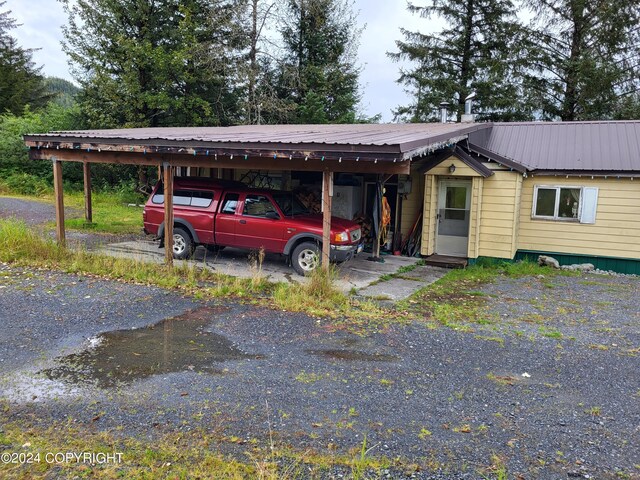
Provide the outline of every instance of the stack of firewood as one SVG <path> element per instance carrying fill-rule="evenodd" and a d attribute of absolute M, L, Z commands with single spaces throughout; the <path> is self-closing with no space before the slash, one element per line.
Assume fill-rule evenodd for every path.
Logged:
<path fill-rule="evenodd" d="M 301 188 L 294 192 L 304 205 L 309 209 L 311 213 L 321 213 L 321 197 L 319 192 Z"/>
<path fill-rule="evenodd" d="M 366 241 L 372 241 L 372 223 L 371 219 L 362 215 L 359 215 L 352 220 L 357 223 L 361 226 L 362 238 Z"/>

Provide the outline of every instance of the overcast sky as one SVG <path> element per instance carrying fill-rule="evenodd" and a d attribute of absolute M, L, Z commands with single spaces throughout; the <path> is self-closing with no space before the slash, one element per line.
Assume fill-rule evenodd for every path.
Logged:
<path fill-rule="evenodd" d="M 360 24 L 367 24 L 360 41 L 359 62 L 362 66 L 361 82 L 363 90 L 362 110 L 370 116 L 381 112 L 384 121 L 392 121 L 392 108 L 409 102 L 401 86 L 395 83 L 398 76 L 398 65 L 388 59 L 385 52 L 395 50 L 395 41 L 401 38 L 400 26 L 412 30 L 431 31 L 435 26 L 433 22 L 408 13 L 405 0 L 355 0 L 355 9 L 359 12 L 358 19 Z M 42 65 L 44 74 L 48 76 L 56 76 L 71 80 L 66 57 L 59 46 L 62 36 L 61 27 L 67 20 L 60 3 L 55 0 L 8 0 L 1 11 L 12 10 L 12 15 L 21 25 L 12 32 L 22 47 L 40 49 L 32 55 L 37 65 Z"/>

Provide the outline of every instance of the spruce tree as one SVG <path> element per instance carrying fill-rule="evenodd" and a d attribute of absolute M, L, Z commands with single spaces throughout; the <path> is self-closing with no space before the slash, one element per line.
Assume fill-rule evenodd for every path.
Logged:
<path fill-rule="evenodd" d="M 278 84 L 278 95 L 284 104 L 279 110 L 280 114 L 287 112 L 286 123 L 352 123 L 356 121 L 356 108 L 360 98 L 358 79 L 360 71 L 354 61 L 360 33 L 350 0 L 286 0 L 281 31 L 285 53 L 277 73 L 270 75 Z"/>
<path fill-rule="evenodd" d="M 83 89 L 79 96 L 79 102 L 89 124 L 94 127 L 126 127 L 192 125 L 225 125 L 239 122 L 240 113 L 236 65 L 242 48 L 236 17 L 240 0 L 86 0 L 61 0 L 70 19 L 64 30 L 65 42 L 64 47 L 71 60 L 75 77 Z"/>
<path fill-rule="evenodd" d="M 446 101 L 453 105 L 454 113 L 462 114 L 465 98 L 473 92 L 477 93 L 475 111 L 479 119 L 511 121 L 531 118 L 531 106 L 524 101 L 522 86 L 522 72 L 524 61 L 524 36 L 515 14 L 515 9 L 511 0 L 430 0 L 427 6 L 409 5 L 408 10 L 428 20 L 436 16 L 447 21 L 446 27 L 436 34 L 427 34 L 400 29 L 405 40 L 395 42 L 399 51 L 387 53 L 396 62 L 408 62 L 409 66 L 402 68 L 398 83 L 403 84 L 414 101 L 409 105 L 399 106 L 395 112 L 396 119 L 414 122 L 433 121 L 439 118 L 439 103 Z"/>
<path fill-rule="evenodd" d="M 526 0 L 526 4 L 533 10 L 534 18 L 531 24 L 530 73 L 527 84 L 532 99 L 541 108 L 543 118 L 569 120 L 584 120 L 618 118 L 633 114 L 640 85 L 640 36 L 638 26 L 640 19 L 640 0 Z"/>
<path fill-rule="evenodd" d="M 10 15 L 10 11 L 0 12 L 0 114 L 9 112 L 19 116 L 27 105 L 33 108 L 39 108 L 45 106 L 50 98 L 44 83 L 44 78 L 41 74 L 40 68 L 36 67 L 32 59 L 33 50 L 20 47 L 15 38 L 8 33 L 17 26 L 16 22 Z M 0 5 L 0 10 L 7 3 L 3 1 Z"/>

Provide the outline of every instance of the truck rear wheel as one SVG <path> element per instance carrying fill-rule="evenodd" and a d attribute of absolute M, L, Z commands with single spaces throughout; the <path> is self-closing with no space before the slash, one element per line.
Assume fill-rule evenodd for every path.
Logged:
<path fill-rule="evenodd" d="M 300 275 L 304 276 L 309 274 L 319 267 L 321 262 L 320 248 L 316 243 L 310 242 L 303 242 L 296 247 L 293 251 L 291 259 L 294 270 Z"/>
<path fill-rule="evenodd" d="M 172 245 L 174 259 L 180 260 L 189 258 L 193 254 L 194 248 L 194 244 L 188 232 L 181 228 L 174 228 L 173 233 L 173 247 Z"/>

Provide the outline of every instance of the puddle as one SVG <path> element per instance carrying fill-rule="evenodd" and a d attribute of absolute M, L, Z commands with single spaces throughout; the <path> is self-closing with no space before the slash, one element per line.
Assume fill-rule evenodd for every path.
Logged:
<path fill-rule="evenodd" d="M 55 381 L 45 378 L 33 377 L 32 373 L 20 372 L 18 374 L 3 378 L 1 382 L 0 391 L 0 396 L 2 399 L 17 403 L 25 403 L 44 402 L 65 397 L 77 397 L 81 395 L 81 391 L 78 388 L 64 384 L 63 382 Z"/>
<path fill-rule="evenodd" d="M 59 365 L 41 372 L 50 380 L 61 380 L 67 383 L 78 384 L 93 384 L 103 389 L 129 383 L 155 375 L 186 371 L 203 372 L 213 374 L 221 374 L 219 363 L 230 360 L 261 359 L 263 355 L 247 354 L 239 349 L 225 337 L 205 331 L 214 315 L 220 312 L 213 309 L 200 309 L 181 316 L 165 320 L 152 326 L 134 329 L 114 331 L 102 334 L 89 340 L 89 349 L 57 359 Z"/>
<path fill-rule="evenodd" d="M 384 354 L 373 354 L 357 350 L 339 349 L 326 349 L 322 350 L 306 350 L 307 353 L 332 359 L 340 360 L 353 361 L 378 362 L 395 362 L 401 359 L 397 356 Z"/>

